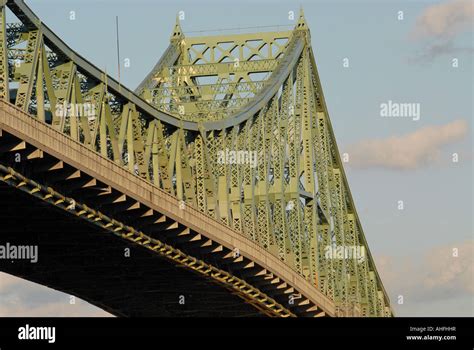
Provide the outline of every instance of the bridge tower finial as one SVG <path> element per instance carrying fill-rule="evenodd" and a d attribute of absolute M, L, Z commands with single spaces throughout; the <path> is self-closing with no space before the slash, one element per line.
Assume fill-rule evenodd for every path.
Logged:
<path fill-rule="evenodd" d="M 183 38 L 184 36 L 184 35 L 181 28 L 179 15 L 177 13 L 176 18 L 176 20 L 173 32 L 170 38 L 171 41 L 175 40 L 179 40 Z"/>
<path fill-rule="evenodd" d="M 300 6 L 299 17 L 297 24 L 295 28 L 297 30 L 308 30 L 308 28 L 304 15 L 304 11 L 302 6 Z"/>
<path fill-rule="evenodd" d="M 304 11 L 302 6 L 300 6 L 299 18 L 297 23 L 294 29 L 297 33 L 303 34 L 305 41 L 308 46 L 312 46 L 311 45 L 310 31 L 304 16 Z"/>

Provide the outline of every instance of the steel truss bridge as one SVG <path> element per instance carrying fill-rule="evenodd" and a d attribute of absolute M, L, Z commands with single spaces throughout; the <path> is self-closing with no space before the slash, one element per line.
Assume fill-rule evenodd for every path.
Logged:
<path fill-rule="evenodd" d="M 130 90 L 72 50 L 37 17 L 22 0 L 1 1 L 0 30 L 0 227 L 1 243 L 39 245 L 39 262 L 1 261 L 0 270 L 79 297 L 115 315 L 124 316 L 365 316 L 393 316 L 392 310 L 363 233 L 334 137 L 311 45 L 310 33 L 302 12 L 293 31 L 201 37 L 186 37 L 177 21 L 166 52 L 135 91 Z M 365 247 L 365 259 L 327 258 L 327 247 Z M 87 106 L 95 113 L 90 116 L 74 107 Z M 247 161 L 254 155 L 256 164 Z"/>

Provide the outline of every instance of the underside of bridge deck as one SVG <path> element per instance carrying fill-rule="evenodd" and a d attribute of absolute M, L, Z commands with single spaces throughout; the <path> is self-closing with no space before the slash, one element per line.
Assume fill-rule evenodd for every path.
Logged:
<path fill-rule="evenodd" d="M 74 216 L 53 207 L 5 184 L 0 184 L 0 215 L 2 242 L 7 242 L 13 245 L 38 245 L 38 260 L 35 264 L 27 260 L 2 261 L 2 270 L 6 272 L 79 297 L 90 302 L 115 315 L 128 316 L 215 316 L 219 317 L 234 316 L 256 316 L 260 313 L 252 306 L 243 302 L 239 297 L 185 269 L 175 266 L 142 247 L 130 244 L 117 238 L 109 233 Z M 65 298 L 65 309 L 70 300 Z"/>

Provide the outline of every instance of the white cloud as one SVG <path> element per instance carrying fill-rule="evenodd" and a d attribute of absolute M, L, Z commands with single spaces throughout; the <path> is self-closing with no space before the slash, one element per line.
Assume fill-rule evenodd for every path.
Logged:
<path fill-rule="evenodd" d="M 376 167 L 405 170 L 418 168 L 425 165 L 434 164 L 440 159 L 441 150 L 443 146 L 456 142 L 464 138 L 468 131 L 468 123 L 464 120 L 457 120 L 444 125 L 423 127 L 416 131 L 402 136 L 394 136 L 383 139 L 373 139 L 361 141 L 351 146 L 347 147 L 346 151 L 350 157 L 349 166 L 357 168 L 365 168 Z"/>
<path fill-rule="evenodd" d="M 78 298 L 75 298 L 75 304 L 70 304 L 70 296 L 66 294 L 16 277 L 5 273 L 0 272 L 0 317 L 101 317 L 111 316 L 110 314 Z"/>
<path fill-rule="evenodd" d="M 428 38 L 449 39 L 466 30 L 472 29 L 474 18 L 474 6 L 472 0 L 454 0 L 443 3 L 430 6 L 425 9 L 421 15 L 417 18 L 415 26 L 411 34 L 414 39 L 424 38 Z"/>
<path fill-rule="evenodd" d="M 402 256 L 396 257 L 380 256 L 375 258 L 377 267 L 386 288 L 390 294 L 391 303 L 404 316 L 424 316 L 415 312 L 416 309 L 429 310 L 429 315 L 446 316 L 448 312 L 453 317 L 458 311 L 474 317 L 473 303 L 474 297 L 474 241 L 466 241 L 448 245 L 436 247 L 417 257 L 410 257 Z M 401 306 L 397 304 L 399 294 L 403 296 L 404 302 Z M 458 257 L 453 256 L 453 249 L 458 249 Z M 425 305 L 434 305 L 434 309 L 430 310 Z"/>
<path fill-rule="evenodd" d="M 472 47 L 462 47 L 456 46 L 454 42 L 457 36 L 462 33 L 468 31 L 472 31 L 474 19 L 474 2 L 471 0 L 454 0 L 443 3 L 428 6 L 417 19 L 414 27 L 410 33 L 410 39 L 417 41 L 422 41 L 422 48 L 420 52 L 409 60 L 416 62 L 430 60 L 442 55 L 451 54 L 472 53 L 474 50 Z"/>

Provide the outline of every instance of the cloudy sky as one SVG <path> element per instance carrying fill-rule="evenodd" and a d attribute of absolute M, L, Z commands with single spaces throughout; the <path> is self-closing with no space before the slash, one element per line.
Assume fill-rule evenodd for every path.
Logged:
<path fill-rule="evenodd" d="M 98 66 L 116 76 L 115 35 L 115 16 L 120 15 L 121 49 L 123 58 L 130 58 L 131 67 L 122 69 L 122 82 L 133 89 L 149 71 L 165 49 L 178 11 L 186 11 L 182 29 L 190 35 L 214 34 L 206 30 L 280 25 L 280 31 L 295 23 L 287 17 L 290 10 L 297 14 L 301 3 L 311 30 L 312 42 L 331 118 L 341 152 L 348 156 L 346 167 L 348 178 L 369 244 L 397 316 L 474 316 L 473 258 L 474 254 L 472 213 L 473 183 L 472 119 L 473 115 L 473 46 L 474 6 L 472 0 L 428 1 L 238 1 L 200 1 L 199 6 L 193 1 L 47 1 L 28 3 L 41 19 L 71 46 Z M 68 295 L 0 273 L 0 316 L 104 316 L 105 312 L 79 300 L 72 306 Z M 381 106 L 388 103 L 413 104 L 419 107 L 419 118 L 382 117 Z M 76 11 L 76 20 L 69 20 L 70 11 Z"/>

